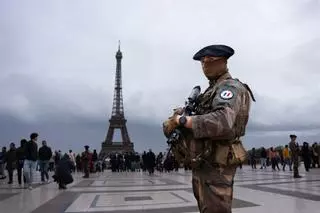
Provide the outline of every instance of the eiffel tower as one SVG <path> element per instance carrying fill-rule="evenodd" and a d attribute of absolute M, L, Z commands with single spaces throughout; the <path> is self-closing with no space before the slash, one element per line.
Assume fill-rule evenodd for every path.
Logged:
<path fill-rule="evenodd" d="M 116 53 L 116 60 L 117 62 L 116 67 L 115 84 L 113 102 L 112 114 L 109 120 L 109 126 L 105 140 L 102 143 L 102 148 L 99 156 L 105 156 L 111 153 L 117 153 L 134 152 L 134 146 L 130 139 L 126 125 L 127 120 L 125 119 L 124 112 L 122 92 L 122 82 L 121 67 L 122 53 L 120 49 L 120 40 L 119 43 L 118 50 Z M 116 129 L 120 129 L 122 140 L 123 141 L 113 142 L 114 133 Z"/>

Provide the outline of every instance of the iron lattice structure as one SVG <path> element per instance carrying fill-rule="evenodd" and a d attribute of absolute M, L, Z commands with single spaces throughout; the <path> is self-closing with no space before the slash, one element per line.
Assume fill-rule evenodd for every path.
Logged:
<path fill-rule="evenodd" d="M 122 89 L 122 74 L 121 61 L 123 57 L 120 48 L 120 41 L 119 46 L 116 55 L 117 64 L 116 65 L 115 86 L 114 91 L 113 104 L 111 117 L 109 120 L 109 126 L 105 140 L 102 144 L 102 149 L 100 154 L 105 155 L 111 152 L 128 152 L 133 151 L 133 144 L 130 139 L 127 128 L 126 124 L 127 120 L 125 119 L 124 112 L 123 102 Z M 113 142 L 114 133 L 116 129 L 120 130 L 122 141 Z"/>

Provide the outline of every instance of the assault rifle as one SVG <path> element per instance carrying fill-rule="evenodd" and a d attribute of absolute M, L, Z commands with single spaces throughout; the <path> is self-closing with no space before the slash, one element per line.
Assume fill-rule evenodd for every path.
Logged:
<path fill-rule="evenodd" d="M 201 87 L 199 86 L 195 86 L 192 90 L 192 91 L 187 100 L 185 103 L 185 105 L 184 110 L 182 115 L 185 116 L 189 116 L 195 114 L 196 109 L 198 105 L 198 98 L 200 94 L 201 90 Z M 168 156 L 174 146 L 175 146 L 181 141 L 183 136 L 181 131 L 178 126 L 174 131 L 173 131 L 167 141 L 167 143 L 170 147 L 168 151 L 167 156 Z"/>

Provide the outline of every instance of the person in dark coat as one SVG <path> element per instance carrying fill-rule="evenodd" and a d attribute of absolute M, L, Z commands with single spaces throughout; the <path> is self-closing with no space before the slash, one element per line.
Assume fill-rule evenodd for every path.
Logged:
<path fill-rule="evenodd" d="M 302 151 L 302 156 L 304 163 L 305 169 L 308 173 L 311 165 L 311 158 L 309 146 L 309 143 L 305 142 L 303 142 Z"/>
<path fill-rule="evenodd" d="M 44 139 L 42 142 L 42 144 L 43 146 L 39 149 L 38 154 L 39 161 L 41 174 L 41 181 L 44 183 L 46 181 L 48 182 L 49 180 L 48 167 L 49 169 L 49 160 L 51 159 L 52 155 L 52 151 L 50 147 L 46 145 L 48 144 L 47 143 Z M 46 177 L 46 180 L 45 179 Z"/>
<path fill-rule="evenodd" d="M 155 160 L 156 160 L 155 155 L 150 148 L 149 151 L 146 156 L 147 166 L 146 166 L 149 173 L 149 175 L 154 174 Z"/>
<path fill-rule="evenodd" d="M 81 158 L 80 154 L 77 154 L 76 159 L 76 166 L 77 172 L 81 172 L 82 170 L 82 165 Z"/>
<path fill-rule="evenodd" d="M 9 177 L 9 181 L 8 184 L 12 184 L 13 182 L 13 173 L 16 168 L 17 164 L 17 160 L 15 144 L 11 142 L 9 150 L 6 152 L 5 156 L 6 168 L 8 172 Z"/>
<path fill-rule="evenodd" d="M 38 147 L 37 143 L 38 137 L 39 136 L 38 133 L 31 133 L 30 136 L 30 141 L 28 141 L 25 145 L 24 149 L 25 153 L 25 157 L 23 170 L 26 181 L 25 188 L 30 188 L 28 189 L 32 190 L 33 180 L 34 175 L 35 177 L 35 172 L 37 164 L 38 156 Z"/>
<path fill-rule="evenodd" d="M 267 168 L 267 152 L 265 148 L 263 146 L 261 149 L 260 155 L 261 167 L 260 169 Z"/>
<path fill-rule="evenodd" d="M 92 154 L 92 158 L 91 162 L 92 166 L 89 167 L 91 167 L 90 171 L 93 173 L 97 172 L 96 171 L 96 166 L 98 162 L 98 155 L 96 149 L 94 149 Z"/>
<path fill-rule="evenodd" d="M 6 147 L 2 147 L 2 151 L 0 151 L 0 179 L 6 179 L 5 172 L 5 159 L 6 151 L 7 153 Z"/>
<path fill-rule="evenodd" d="M 72 168 L 73 164 L 68 155 L 69 154 L 65 154 L 59 161 L 56 166 L 55 174 L 53 176 L 54 181 L 58 183 L 59 187 L 59 189 L 66 189 L 66 185 L 67 185 L 73 182 L 72 172 Z"/>
<path fill-rule="evenodd" d="M 22 175 L 23 177 L 23 182 L 26 183 L 26 179 L 22 171 L 24 164 L 25 157 L 25 153 L 24 148 L 27 142 L 27 140 L 26 139 L 22 139 L 20 142 L 20 147 L 18 147 L 16 151 L 17 159 L 17 170 L 18 182 L 20 186 L 22 183 Z"/>
<path fill-rule="evenodd" d="M 255 148 L 252 148 L 250 157 L 250 161 L 251 163 L 252 169 L 256 169 L 256 152 Z"/>
<path fill-rule="evenodd" d="M 144 173 L 146 171 L 147 167 L 146 168 L 147 162 L 147 154 L 145 150 L 142 155 L 142 166 L 141 166 Z"/>

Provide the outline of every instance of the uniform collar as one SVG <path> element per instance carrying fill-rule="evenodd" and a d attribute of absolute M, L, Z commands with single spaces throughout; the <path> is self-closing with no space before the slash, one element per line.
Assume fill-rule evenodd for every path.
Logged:
<path fill-rule="evenodd" d="M 227 79 L 232 78 L 229 72 L 228 71 L 222 75 L 215 80 L 213 80 L 209 81 L 210 86 L 213 86 L 218 83 L 222 81 Z"/>

